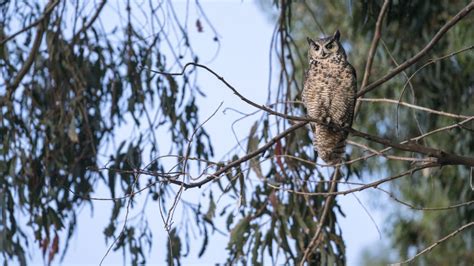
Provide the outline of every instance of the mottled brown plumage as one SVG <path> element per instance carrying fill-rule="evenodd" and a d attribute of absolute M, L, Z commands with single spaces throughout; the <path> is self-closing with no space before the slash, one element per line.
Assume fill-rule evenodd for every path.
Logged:
<path fill-rule="evenodd" d="M 303 99 L 308 115 L 313 118 L 322 120 L 325 124 L 310 123 L 314 133 L 313 142 L 315 149 L 318 153 L 319 157 L 329 164 L 334 164 L 340 162 L 344 153 L 347 136 L 347 132 L 328 127 L 327 124 L 332 123 L 341 127 L 351 126 L 352 124 L 357 86 L 355 69 L 348 63 L 344 49 L 339 41 L 339 30 L 334 35 L 326 38 L 315 40 L 308 38 L 309 48 L 308 56 L 309 60 L 309 68 L 306 73 L 304 84 Z"/>

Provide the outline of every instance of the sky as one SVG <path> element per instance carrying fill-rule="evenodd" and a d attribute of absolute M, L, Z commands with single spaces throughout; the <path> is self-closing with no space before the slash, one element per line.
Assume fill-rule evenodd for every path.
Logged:
<path fill-rule="evenodd" d="M 213 34 L 210 28 L 204 25 L 204 34 L 191 29 L 190 37 L 194 50 L 200 57 L 202 62 L 217 72 L 238 89 L 241 93 L 255 102 L 266 104 L 269 66 L 268 57 L 271 37 L 274 26 L 266 14 L 253 1 L 201 1 L 202 5 L 208 17 L 220 35 L 221 45 L 218 55 L 214 60 L 210 61 L 215 55 L 216 43 L 212 41 Z M 209 74 L 199 71 L 198 83 L 208 97 L 198 99 L 201 118 L 210 116 L 222 101 L 224 105 L 205 126 L 211 137 L 218 159 L 236 144 L 235 138 L 230 134 L 232 123 L 241 116 L 231 111 L 221 112 L 228 106 L 243 112 L 256 111 L 241 101 L 218 80 Z M 347 217 L 338 217 L 346 243 L 348 265 L 359 265 L 359 256 L 364 247 L 381 242 L 376 226 L 359 202 L 359 199 L 380 227 L 384 217 L 383 212 L 374 208 L 369 199 L 373 194 L 369 191 L 356 194 L 357 198 L 353 195 L 341 196 L 337 198 Z M 103 231 L 108 222 L 112 206 L 111 201 L 95 201 L 93 211 L 87 206 L 80 211 L 77 230 L 72 239 L 63 265 L 97 265 L 104 255 L 110 243 L 105 243 Z M 148 265 L 164 265 L 166 253 L 166 235 L 155 205 L 148 205 L 146 212 L 150 221 L 157 224 L 149 224 L 153 232 L 153 246 L 147 261 Z M 183 265 L 206 265 L 225 262 L 227 237 L 214 236 L 203 258 L 196 260 L 195 256 L 183 259 Z M 239 138 L 246 137 L 257 116 L 238 123 L 235 128 Z M 122 252 L 110 252 L 103 265 L 119 265 L 123 263 Z M 197 200 L 202 194 L 198 191 L 187 191 L 183 197 L 189 200 Z M 174 3 L 178 16 L 184 16 L 185 5 L 183 1 L 175 1 Z M 94 196 L 101 197 L 110 196 L 105 187 L 99 187 Z M 43 265 L 40 252 L 33 254 L 33 263 Z M 198 241 L 192 249 L 195 255 L 198 251 L 202 242 Z M 140 208 L 136 208 L 130 215 L 138 214 Z M 197 14 L 190 12 L 191 22 Z M 177 213 L 175 220 L 179 220 L 181 214 Z M 112 18 L 108 23 L 115 23 Z"/>

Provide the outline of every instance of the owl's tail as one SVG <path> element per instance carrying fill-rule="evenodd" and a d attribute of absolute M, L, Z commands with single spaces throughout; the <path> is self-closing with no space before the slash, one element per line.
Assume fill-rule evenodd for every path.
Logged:
<path fill-rule="evenodd" d="M 325 126 L 321 125 L 313 125 L 314 131 L 313 144 L 315 149 L 318 153 L 318 156 L 328 164 L 336 164 L 341 162 L 345 151 L 346 141 L 347 137 L 347 133 L 343 131 L 335 131 Z"/>

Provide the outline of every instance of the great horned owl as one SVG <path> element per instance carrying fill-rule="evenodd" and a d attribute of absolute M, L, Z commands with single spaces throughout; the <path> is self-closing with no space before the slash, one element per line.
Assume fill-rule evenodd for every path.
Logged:
<path fill-rule="evenodd" d="M 347 60 L 344 48 L 339 41 L 340 35 L 339 30 L 332 36 L 316 40 L 307 38 L 309 45 L 308 60 L 309 58 L 309 67 L 305 76 L 304 86 L 302 97 L 308 113 L 309 117 L 322 120 L 323 124 L 311 123 L 314 135 L 313 140 L 314 147 L 318 154 L 326 163 L 331 164 L 339 163 L 344 153 L 347 135 L 347 132 L 328 127 L 330 123 L 342 127 L 347 127 L 352 125 L 357 86 L 356 74 L 354 69 Z"/>

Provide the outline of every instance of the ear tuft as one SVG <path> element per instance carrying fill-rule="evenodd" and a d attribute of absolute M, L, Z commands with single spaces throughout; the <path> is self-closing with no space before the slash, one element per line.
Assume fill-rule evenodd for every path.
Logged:
<path fill-rule="evenodd" d="M 310 46 L 315 42 L 311 39 L 312 38 L 307 37 L 307 41 Z"/>
<path fill-rule="evenodd" d="M 333 36 L 333 39 L 337 40 L 338 42 L 340 38 L 340 33 L 338 29 L 337 29 Z"/>

